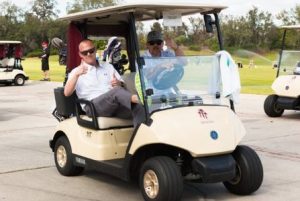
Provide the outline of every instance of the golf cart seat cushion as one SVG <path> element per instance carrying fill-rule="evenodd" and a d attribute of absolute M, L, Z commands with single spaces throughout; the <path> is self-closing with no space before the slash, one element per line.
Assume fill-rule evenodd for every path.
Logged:
<path fill-rule="evenodd" d="M 3 67 L 8 66 L 14 66 L 15 59 L 13 58 L 4 58 L 2 61 L 2 66 L 5 66 Z"/>
<path fill-rule="evenodd" d="M 119 128 L 122 127 L 129 127 L 133 126 L 133 124 L 132 120 L 128 119 L 124 119 L 113 117 L 97 117 L 98 123 L 99 125 L 99 129 Z M 80 115 L 81 118 L 85 120 L 91 121 L 93 120 L 86 115 Z"/>

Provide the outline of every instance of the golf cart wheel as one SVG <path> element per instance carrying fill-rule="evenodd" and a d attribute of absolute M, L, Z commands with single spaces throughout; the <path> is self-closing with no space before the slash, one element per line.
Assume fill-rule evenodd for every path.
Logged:
<path fill-rule="evenodd" d="M 274 95 L 269 95 L 266 99 L 264 103 L 264 110 L 267 115 L 271 117 L 279 117 L 283 114 L 284 110 L 285 109 L 279 108 L 278 109 L 277 102 L 276 104 L 278 96 Z"/>
<path fill-rule="evenodd" d="M 22 75 L 17 75 L 14 80 L 14 84 L 18 86 L 20 86 L 24 85 L 25 81 L 25 77 Z"/>
<path fill-rule="evenodd" d="M 58 138 L 55 144 L 54 153 L 55 162 L 57 169 L 60 173 L 61 174 L 65 176 L 73 176 L 78 175 L 82 172 L 84 168 L 83 167 L 75 166 L 73 163 L 73 158 L 71 150 L 71 147 L 68 140 L 65 136 L 62 136 Z"/>
<path fill-rule="evenodd" d="M 261 186 L 263 179 L 263 169 L 262 164 L 258 156 L 254 150 L 249 147 L 245 146 L 238 146 L 232 154 L 234 158 L 236 161 L 236 176 L 232 180 L 224 182 L 224 186 L 232 193 L 240 195 L 248 195 L 254 192 Z"/>
<path fill-rule="evenodd" d="M 141 191 L 143 196 L 146 201 L 175 201 L 180 200 L 183 192 L 183 181 L 181 173 L 179 168 L 177 164 L 171 158 L 163 156 L 159 156 L 148 159 L 143 165 L 140 172 L 139 182 Z"/>

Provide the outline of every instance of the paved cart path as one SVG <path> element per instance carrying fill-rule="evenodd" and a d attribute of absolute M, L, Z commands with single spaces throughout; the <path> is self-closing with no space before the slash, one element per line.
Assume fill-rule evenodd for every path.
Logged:
<path fill-rule="evenodd" d="M 48 143 L 54 132 L 57 121 L 51 114 L 55 106 L 53 93 L 53 89 L 62 85 L 61 83 L 49 82 L 30 81 L 24 86 L 19 87 L 11 86 L 0 86 L 0 200 L 15 201 L 30 201 L 34 200 L 45 201 L 61 200 L 68 201 L 140 201 L 142 197 L 136 183 L 127 183 L 109 176 L 99 173 L 93 170 L 86 170 L 83 175 L 76 177 L 62 177 L 57 171 L 54 164 L 53 155 L 49 147 Z M 256 150 L 262 161 L 264 168 L 264 181 L 262 186 L 257 192 L 250 196 L 238 196 L 230 194 L 221 184 L 205 184 L 185 183 L 183 200 L 188 201 L 211 200 L 229 200 L 250 201 L 262 200 L 266 201 L 299 200 L 300 192 L 300 147 L 300 112 L 288 111 L 280 118 L 269 118 L 264 114 L 263 107 L 265 96 L 255 95 L 241 95 L 240 104 L 236 105 L 236 111 L 245 125 L 248 135 L 243 139 L 242 144 L 247 144 Z"/>

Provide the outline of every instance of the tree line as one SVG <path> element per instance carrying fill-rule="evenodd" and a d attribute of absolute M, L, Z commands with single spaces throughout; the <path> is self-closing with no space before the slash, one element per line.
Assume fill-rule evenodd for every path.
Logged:
<path fill-rule="evenodd" d="M 57 36 L 66 41 L 67 22 L 57 20 L 59 12 L 57 8 L 57 0 L 33 0 L 29 9 L 25 10 L 7 0 L 0 4 L 0 40 L 21 40 L 24 44 L 27 53 L 32 53 L 40 51 L 40 45 L 42 41 L 48 41 Z M 280 48 L 281 42 L 282 30 L 278 28 L 278 24 L 283 25 L 287 25 L 300 24 L 300 4 L 289 10 L 283 10 L 279 13 L 275 14 L 259 10 L 259 8 L 254 7 L 242 16 L 224 15 L 220 15 L 221 28 L 223 33 L 223 39 L 225 48 L 230 50 L 239 49 L 246 49 L 254 51 L 267 51 Z M 161 30 L 166 34 L 174 37 L 177 42 L 191 50 L 198 50 L 204 47 L 214 50 L 217 49 L 217 38 L 205 32 L 203 17 L 190 17 L 187 22 L 182 22 L 184 23 L 182 27 L 167 28 L 161 27 L 159 23 L 154 23 L 151 27 L 152 30 Z M 66 12 L 71 13 L 118 4 L 118 0 L 74 0 L 67 4 Z M 287 46 L 290 48 L 300 48 L 300 33 L 296 31 L 290 32 L 287 38 Z M 142 32 L 144 29 L 143 24 L 137 24 L 137 28 L 139 36 L 140 44 L 145 44 L 145 38 L 147 33 Z"/>

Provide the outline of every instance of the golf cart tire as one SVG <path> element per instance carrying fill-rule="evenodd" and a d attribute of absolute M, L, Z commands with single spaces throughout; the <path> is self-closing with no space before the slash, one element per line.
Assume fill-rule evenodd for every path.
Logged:
<path fill-rule="evenodd" d="M 247 146 L 238 146 L 232 154 L 236 162 L 237 167 L 236 171 L 237 173 L 236 177 L 229 181 L 223 182 L 225 187 L 226 187 L 229 192 L 239 195 L 248 195 L 254 192 L 261 186 L 263 179 L 263 167 L 261 162 L 258 156 L 254 150 Z"/>
<path fill-rule="evenodd" d="M 25 77 L 22 75 L 17 75 L 14 80 L 14 84 L 17 86 L 21 86 L 24 85 L 25 81 Z"/>
<path fill-rule="evenodd" d="M 276 95 L 269 95 L 266 99 L 264 103 L 264 110 L 267 115 L 271 117 L 280 117 L 283 113 L 284 111 L 285 110 L 281 108 L 277 108 L 277 104 L 276 102 L 278 98 L 278 96 Z"/>
<path fill-rule="evenodd" d="M 141 191 L 143 196 L 146 201 L 176 201 L 181 199 L 183 191 L 183 179 L 179 168 L 175 161 L 168 157 L 162 156 L 158 156 L 149 159 L 143 163 L 140 173 L 139 182 Z M 153 196 L 147 194 L 144 180 L 148 178 L 145 176 L 150 174 L 153 173 L 156 177 L 158 185 L 158 192 Z"/>
<path fill-rule="evenodd" d="M 70 144 L 68 140 L 65 136 L 62 136 L 58 138 L 55 144 L 54 150 L 54 154 L 55 162 L 57 169 L 59 172 L 61 174 L 65 176 L 75 176 L 80 174 L 84 169 L 83 167 L 75 166 L 73 163 L 73 157 Z M 64 155 L 65 160 L 65 164 L 64 165 L 60 165 L 59 162 L 60 159 L 58 159 L 59 149 L 64 151 L 65 157 Z"/>

